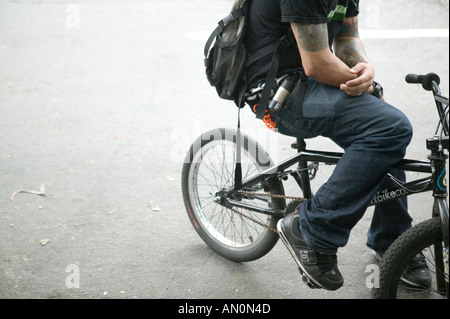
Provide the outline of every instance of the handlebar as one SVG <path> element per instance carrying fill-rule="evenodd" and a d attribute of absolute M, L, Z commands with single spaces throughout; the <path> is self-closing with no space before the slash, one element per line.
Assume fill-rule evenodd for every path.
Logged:
<path fill-rule="evenodd" d="M 448 149 L 449 122 L 448 117 L 448 111 L 449 99 L 441 95 L 440 88 L 439 89 L 440 80 L 439 76 L 434 73 L 429 73 L 425 75 L 410 74 L 406 75 L 405 80 L 407 83 L 422 84 L 422 86 L 425 90 L 433 92 L 434 99 L 436 103 L 438 113 L 440 118 L 440 122 L 444 133 L 447 138 L 447 142 L 446 147 Z"/>
<path fill-rule="evenodd" d="M 433 89 L 433 82 L 435 82 L 438 86 L 440 83 L 440 79 L 438 75 L 434 73 L 429 73 L 425 75 L 409 74 L 406 75 L 405 80 L 407 83 L 416 84 L 422 84 L 422 86 L 425 90 L 430 91 L 434 90 Z"/>

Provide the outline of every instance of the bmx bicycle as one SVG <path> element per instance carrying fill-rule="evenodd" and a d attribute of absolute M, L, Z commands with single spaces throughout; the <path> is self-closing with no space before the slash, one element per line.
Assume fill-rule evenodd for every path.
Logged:
<path fill-rule="evenodd" d="M 249 136 L 239 134 L 233 129 L 218 128 L 204 133 L 191 145 L 182 167 L 182 192 L 184 204 L 190 220 L 197 233 L 208 246 L 219 254 L 232 261 L 245 262 L 260 258 L 268 253 L 278 241 L 279 237 L 276 227 L 277 221 L 297 209 L 300 204 L 313 196 L 310 182 L 315 176 L 321 164 L 336 165 L 344 153 L 313 150 L 307 149 L 305 141 L 299 138 L 290 146 L 297 151 L 295 155 L 276 164 L 271 159 L 269 155 L 259 143 Z M 399 238 L 383 256 L 380 266 L 380 287 L 374 289 L 373 296 L 377 298 L 395 298 L 400 291 L 400 277 L 410 259 L 427 247 L 431 247 L 432 254 L 425 254 L 429 259 L 430 268 L 434 274 L 433 289 L 427 289 L 426 294 L 448 297 L 448 205 L 446 201 L 447 193 L 445 164 L 448 157 L 444 152 L 449 150 L 448 133 L 448 99 L 442 96 L 439 87 L 439 77 L 435 74 L 431 73 L 423 76 L 409 74 L 405 79 L 410 83 L 421 83 L 425 90 L 432 91 L 439 116 L 439 125 L 434 136 L 428 139 L 426 144 L 431 153 L 427 161 L 404 159 L 394 167 L 409 172 L 427 173 L 428 177 L 418 179 L 405 183 L 394 180 L 398 186 L 379 191 L 370 205 L 380 204 L 399 197 L 431 191 L 434 199 L 432 218 L 412 228 Z M 283 182 L 291 176 L 299 187 L 299 193 L 292 197 L 285 194 Z M 236 158 L 241 158 L 242 174 L 242 183 L 236 185 L 234 177 Z M 236 148 L 238 135 L 240 138 L 240 149 Z M 386 178 L 394 178 L 388 174 Z"/>

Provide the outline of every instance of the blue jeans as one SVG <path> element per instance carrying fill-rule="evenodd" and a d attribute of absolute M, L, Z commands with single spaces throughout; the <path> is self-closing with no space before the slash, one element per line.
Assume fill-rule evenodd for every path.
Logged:
<path fill-rule="evenodd" d="M 400 180 L 405 180 L 405 173 L 391 168 L 405 156 L 407 147 L 412 137 L 412 127 L 406 116 L 396 108 L 369 94 L 353 97 L 338 89 L 321 84 L 312 79 L 308 79 L 303 106 L 303 116 L 299 119 L 295 119 L 297 95 L 295 91 L 278 114 L 278 131 L 282 134 L 305 139 L 320 136 L 328 137 L 346 151 L 329 179 L 316 193 L 314 197 L 301 205 L 299 221 L 301 230 L 305 240 L 312 250 L 325 254 L 336 254 L 338 248 L 347 244 L 351 230 L 364 214 L 372 198 L 378 189 L 386 187 L 391 182 L 384 177 L 389 172 Z M 397 236 L 409 228 L 412 220 L 407 210 L 407 200 L 403 198 L 375 207 L 374 214 L 368 234 L 367 246 L 382 254 Z"/>

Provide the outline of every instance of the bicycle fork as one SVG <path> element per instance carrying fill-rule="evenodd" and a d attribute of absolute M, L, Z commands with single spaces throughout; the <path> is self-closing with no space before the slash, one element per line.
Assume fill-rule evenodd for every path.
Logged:
<path fill-rule="evenodd" d="M 446 161 L 448 157 L 443 151 L 438 139 L 432 138 L 427 140 L 427 148 L 432 151 L 428 157 L 431 163 L 432 169 L 434 172 L 435 180 L 433 180 L 433 194 L 434 200 L 432 213 L 434 217 L 439 217 L 441 221 L 442 233 L 443 236 L 442 241 L 435 243 L 434 250 L 436 263 L 437 289 L 441 294 L 446 294 L 447 298 L 449 297 L 449 270 L 448 259 L 449 237 L 449 225 L 448 206 L 446 199 L 448 195 L 446 177 Z"/>

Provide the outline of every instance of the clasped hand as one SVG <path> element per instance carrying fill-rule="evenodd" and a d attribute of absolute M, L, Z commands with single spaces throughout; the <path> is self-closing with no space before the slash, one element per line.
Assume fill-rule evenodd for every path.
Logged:
<path fill-rule="evenodd" d="M 352 96 L 359 96 L 366 92 L 370 94 L 373 92 L 374 68 L 371 63 L 364 62 L 360 62 L 348 71 L 355 77 L 347 82 L 340 85 L 340 89 L 348 94 Z"/>

